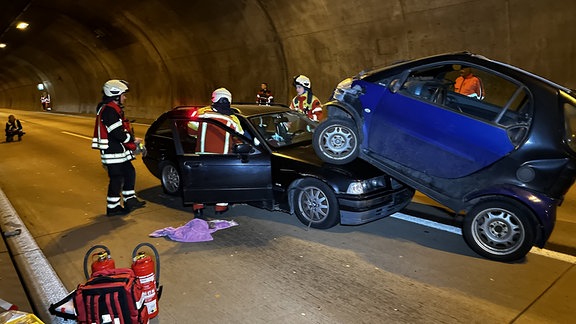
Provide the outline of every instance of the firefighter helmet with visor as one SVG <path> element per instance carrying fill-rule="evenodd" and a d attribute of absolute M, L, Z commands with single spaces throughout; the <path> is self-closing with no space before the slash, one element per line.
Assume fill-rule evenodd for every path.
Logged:
<path fill-rule="evenodd" d="M 216 103 L 217 102 L 221 99 L 223 98 L 228 100 L 229 103 L 233 102 L 232 101 L 232 95 L 230 91 L 225 88 L 219 88 L 215 90 L 214 90 L 212 94 L 212 98 L 211 99 L 212 103 Z"/>
<path fill-rule="evenodd" d="M 300 85 L 301 86 L 305 88 L 309 89 L 311 88 L 311 84 L 310 80 L 307 76 L 303 75 L 299 75 L 294 78 L 294 86 Z"/>
<path fill-rule="evenodd" d="M 128 86 L 128 82 L 121 80 L 114 79 L 106 82 L 103 87 L 103 91 L 105 96 L 110 97 L 115 97 L 120 95 L 128 91 L 129 90 Z"/>

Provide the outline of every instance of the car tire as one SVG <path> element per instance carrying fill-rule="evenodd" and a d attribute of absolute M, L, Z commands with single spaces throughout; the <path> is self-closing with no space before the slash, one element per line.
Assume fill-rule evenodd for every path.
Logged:
<path fill-rule="evenodd" d="M 160 176 L 162 186 L 164 193 L 171 195 L 179 195 L 181 191 L 182 185 L 182 180 L 180 174 L 178 170 L 174 164 L 170 162 L 163 162 L 160 168 L 161 170 L 161 178 Z"/>
<path fill-rule="evenodd" d="M 334 117 L 321 122 L 314 131 L 313 147 L 317 155 L 325 162 L 335 164 L 341 165 L 349 163 L 358 157 L 359 153 L 359 138 L 357 129 L 352 119 L 339 117 Z"/>
<path fill-rule="evenodd" d="M 502 262 L 509 262 L 518 260 L 524 257 L 530 250 L 534 244 L 536 236 L 536 219 L 534 215 L 527 207 L 516 201 L 508 199 L 492 199 L 487 201 L 485 200 L 475 205 L 464 218 L 463 227 L 463 236 L 469 247 L 477 253 L 489 259 Z"/>
<path fill-rule="evenodd" d="M 322 229 L 330 228 L 336 225 L 340 222 L 340 212 L 337 199 L 333 190 L 326 184 L 320 180 L 309 178 L 302 181 L 297 185 L 293 197 L 293 207 L 297 217 L 304 224 L 313 228 Z"/>

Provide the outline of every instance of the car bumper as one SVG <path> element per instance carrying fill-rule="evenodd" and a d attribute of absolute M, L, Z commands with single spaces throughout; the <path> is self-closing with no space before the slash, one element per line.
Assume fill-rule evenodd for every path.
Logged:
<path fill-rule="evenodd" d="M 340 209 L 341 218 L 340 223 L 343 225 L 357 225 L 362 224 L 391 215 L 392 214 L 401 210 L 409 204 L 414 194 L 414 190 L 409 188 L 405 188 L 390 194 L 391 193 L 383 194 L 378 196 L 359 199 L 352 199 L 348 197 L 342 197 L 338 198 Z"/>

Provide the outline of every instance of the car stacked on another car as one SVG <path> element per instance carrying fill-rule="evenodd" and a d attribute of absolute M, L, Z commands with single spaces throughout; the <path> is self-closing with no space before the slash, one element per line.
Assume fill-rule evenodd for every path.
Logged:
<path fill-rule="evenodd" d="M 346 165 L 359 157 L 458 213 L 464 214 L 463 237 L 474 251 L 492 260 L 511 261 L 523 258 L 533 245 L 543 247 L 554 227 L 556 211 L 576 177 L 576 97 L 574 91 L 521 69 L 474 54 L 464 52 L 438 55 L 400 63 L 381 69 L 371 71 L 342 81 L 334 91 L 332 100 L 324 105 L 329 117 L 318 126 L 314 134 L 313 146 L 318 156 L 328 163 Z M 462 69 L 470 69 L 483 87 L 481 95 L 470 96 L 455 91 L 454 85 Z"/>
<path fill-rule="evenodd" d="M 311 144 L 313 131 L 318 124 L 310 120 L 304 115 L 282 106 L 232 105 L 245 133 L 240 134 L 215 120 L 203 118 L 197 114 L 202 107 L 177 107 L 161 115 L 149 128 L 145 136 L 147 153 L 143 160 L 150 172 L 160 179 L 164 191 L 169 194 L 182 196 L 184 204 L 189 205 L 195 202 L 210 203 L 226 202 L 235 203 L 245 203 L 262 208 L 293 213 L 306 225 L 316 228 L 329 228 L 338 224 L 361 224 L 393 214 L 406 206 L 413 196 L 414 190 L 393 179 L 375 167 L 360 159 L 343 166 L 324 162 L 315 155 Z M 230 154 L 206 154 L 199 148 L 202 134 L 198 132 L 197 123 L 209 123 L 218 128 L 222 134 L 229 133 Z M 211 140 L 204 137 L 203 142 Z"/>

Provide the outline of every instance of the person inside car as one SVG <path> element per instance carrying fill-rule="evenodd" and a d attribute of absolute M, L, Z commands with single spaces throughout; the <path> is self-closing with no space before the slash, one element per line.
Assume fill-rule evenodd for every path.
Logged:
<path fill-rule="evenodd" d="M 194 121 L 189 123 L 188 127 L 197 133 L 196 150 L 196 154 L 230 154 L 234 143 L 229 132 L 209 122 Z M 211 101 L 211 106 L 198 110 L 195 114 L 198 119 L 209 119 L 214 120 L 232 129 L 241 134 L 244 133 L 239 121 L 231 107 L 232 96 L 230 91 L 225 88 L 219 88 L 213 91 Z M 205 207 L 203 203 L 193 203 L 193 211 L 196 218 L 203 218 L 203 211 Z M 216 203 L 215 210 L 216 215 L 222 214 L 228 210 L 228 202 Z"/>
<path fill-rule="evenodd" d="M 481 81 L 478 77 L 473 74 L 470 67 L 462 67 L 460 70 L 460 76 L 455 80 L 454 89 L 455 92 L 471 97 L 482 100 L 484 97 L 484 91 L 483 86 Z"/>
<path fill-rule="evenodd" d="M 18 141 L 21 141 L 21 137 L 26 133 L 21 129 L 23 129 L 21 123 L 18 119 L 16 119 L 14 115 L 9 115 L 8 120 L 6 124 L 5 130 L 6 136 L 6 142 L 11 142 L 14 140 L 14 136 L 18 136 Z"/>
<path fill-rule="evenodd" d="M 290 108 L 294 110 L 298 110 L 306 115 L 311 119 L 319 122 L 322 118 L 322 106 L 318 98 L 312 93 L 311 82 L 309 78 L 304 75 L 299 75 L 294 78 L 293 83 L 295 87 L 297 94 L 292 100 L 290 104 Z"/>

